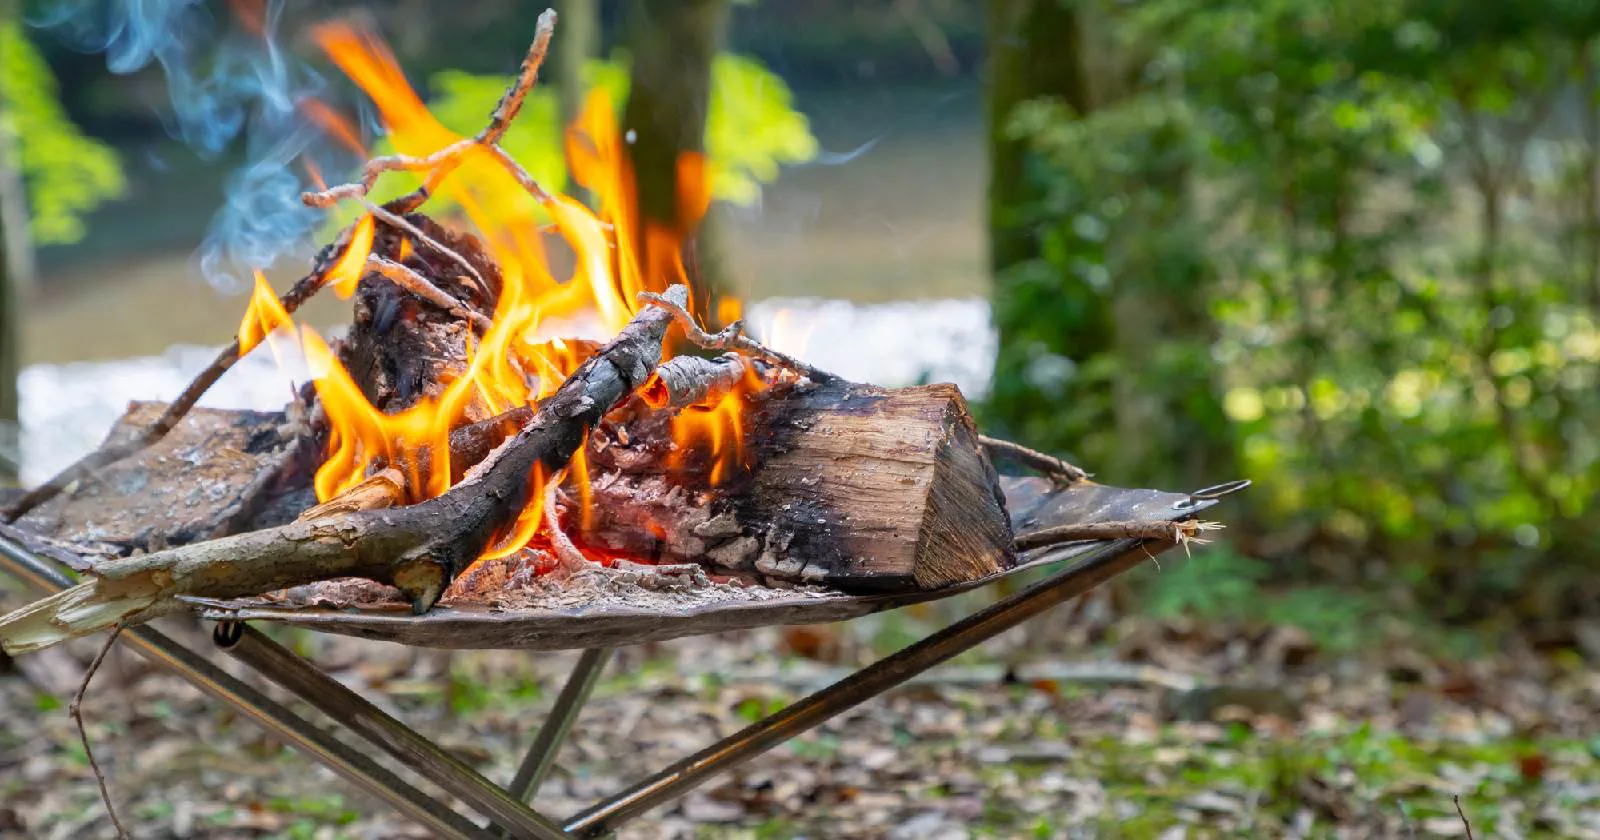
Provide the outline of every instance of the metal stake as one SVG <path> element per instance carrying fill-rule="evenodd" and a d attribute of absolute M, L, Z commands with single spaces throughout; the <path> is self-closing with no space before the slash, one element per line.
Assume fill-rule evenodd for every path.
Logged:
<path fill-rule="evenodd" d="M 689 791 L 713 775 L 729 770 L 803 733 L 843 711 L 875 697 L 905 681 L 1049 609 L 1086 592 L 1169 547 L 1170 543 L 1118 540 L 1061 571 L 863 669 L 722 740 L 574 816 L 564 827 L 574 835 L 589 837 L 610 833 L 624 822 Z"/>
<path fill-rule="evenodd" d="M 475 840 L 494 836 L 365 756 L 163 634 L 146 626 L 128 628 L 122 632 L 127 645 L 260 724 L 279 739 L 296 747 L 363 790 L 375 796 L 440 837 Z M 73 582 L 50 563 L 7 537 L 0 535 L 0 568 L 43 591 L 56 592 L 72 586 Z"/>

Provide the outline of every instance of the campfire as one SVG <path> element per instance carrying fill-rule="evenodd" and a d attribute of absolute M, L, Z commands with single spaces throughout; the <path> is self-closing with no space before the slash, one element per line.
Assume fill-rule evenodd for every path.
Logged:
<path fill-rule="evenodd" d="M 594 206 L 544 189 L 498 144 L 537 78 L 556 22 L 546 11 L 515 82 L 475 137 L 458 137 L 434 119 L 379 41 L 346 26 L 323 27 L 317 41 L 378 106 L 398 154 L 370 159 L 358 181 L 305 194 L 308 206 L 353 208 L 360 216 L 319 253 L 309 274 L 279 298 L 259 275 L 234 343 L 172 404 L 136 404 L 99 450 L 15 502 L 4 517 L 89 574 L 83 584 L 0 618 L 5 649 L 20 653 L 211 599 L 256 598 L 257 602 L 405 603 L 419 615 L 439 604 L 507 607 L 523 589 L 594 579 L 654 590 L 818 588 L 849 593 L 933 592 L 981 581 L 1016 567 L 1020 553 L 1087 539 L 1130 537 L 1183 541 L 1201 526 L 1169 520 L 1049 523 L 1018 539 L 1013 496 L 991 463 L 998 456 L 1033 468 L 1055 489 L 1091 486 L 1082 470 L 1021 446 L 981 436 L 957 387 L 945 384 L 893 389 L 846 381 L 745 335 L 733 299 L 714 300 L 684 265 L 694 230 L 639 222 L 626 143 L 607 98 L 596 93 L 565 136 L 572 179 L 594 197 Z M 204 390 L 244 354 L 292 346 L 305 356 L 315 377 L 281 413 L 193 409 Z M 350 330 L 333 342 L 293 319 L 299 306 L 324 288 L 352 303 Z M 701 155 L 677 160 L 680 218 L 698 221 L 710 201 L 709 168 Z M 422 181 L 417 191 L 379 205 L 368 196 L 379 180 L 403 170 Z M 604 343 L 550 333 L 577 315 L 592 318 L 611 336 Z M 462 208 L 466 224 L 425 212 L 436 196 Z M 556 247 L 571 252 L 571 272 L 557 272 L 547 255 Z"/>

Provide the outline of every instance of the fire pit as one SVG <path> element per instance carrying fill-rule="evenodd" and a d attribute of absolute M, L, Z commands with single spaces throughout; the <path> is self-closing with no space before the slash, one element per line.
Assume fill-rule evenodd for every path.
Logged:
<path fill-rule="evenodd" d="M 217 621 L 217 642 L 520 837 L 596 833 L 1211 527 L 1194 517 L 1243 482 L 1182 494 L 1101 486 L 1071 464 L 979 433 L 955 385 L 889 389 L 847 381 L 745 335 L 733 315 L 738 303 L 696 287 L 680 256 L 690 232 L 637 223 L 626 152 L 608 102 L 596 97 L 567 137 L 573 175 L 598 198 L 598 210 L 545 190 L 498 144 L 537 76 L 555 21 L 547 11 L 516 81 L 477 136 L 459 139 L 434 122 L 380 45 L 350 29 L 324 29 L 319 40 L 380 107 L 401 155 L 370 160 L 360 181 L 306 194 L 309 206 L 359 206 L 360 216 L 320 253 L 311 272 L 280 299 L 260 277 L 234 343 L 172 404 L 135 403 L 97 452 L 10 504 L 0 531 L 0 560 L 26 578 L 59 592 L 0 619 L 0 642 L 18 654 L 110 628 L 139 645 L 444 836 L 483 836 L 481 829 L 139 623 L 179 610 Z M 763 626 L 836 621 L 943 597 L 1071 560 L 1051 576 L 559 826 L 520 804 L 533 792 L 612 646 Z M 502 790 L 245 625 L 271 622 L 426 647 L 588 650 L 514 784 Z M 317 375 L 281 413 L 193 409 L 203 391 L 245 353 L 295 340 Z M 298 305 L 325 287 L 353 302 L 350 333 L 333 344 L 292 321 Z M 614 336 L 604 343 L 543 335 L 546 319 L 583 311 L 601 320 Z M 688 154 L 679 161 L 680 205 L 703 213 L 709 194 L 704 160 Z M 385 172 L 417 172 L 422 188 L 382 205 L 367 196 Z M 468 211 L 471 231 L 420 212 L 431 197 L 447 194 Z M 552 234 L 574 254 L 572 278 L 559 283 L 544 254 Z M 1028 467 L 1042 477 L 1000 477 L 995 461 Z M 73 586 L 45 557 L 86 574 Z"/>

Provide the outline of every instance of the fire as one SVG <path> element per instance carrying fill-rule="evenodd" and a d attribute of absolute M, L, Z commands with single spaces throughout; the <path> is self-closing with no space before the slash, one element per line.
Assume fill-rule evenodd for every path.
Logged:
<path fill-rule="evenodd" d="M 407 477 L 408 504 L 441 495 L 451 487 L 449 432 L 458 426 L 536 402 L 550 395 L 589 355 L 587 343 L 536 339 L 543 319 L 592 311 L 612 333 L 623 327 L 638 309 L 637 294 L 689 281 L 681 256 L 682 246 L 710 204 L 710 170 L 702 155 L 686 154 L 678 162 L 680 225 L 668 226 L 639 220 L 629 160 L 609 97 L 596 90 L 564 138 L 572 179 L 596 196 L 597 210 L 563 194 L 539 204 L 484 150 L 474 147 L 451 172 L 429 173 L 424 184 L 431 194 L 446 195 L 459 205 L 501 270 L 502 285 L 489 328 L 469 340 L 467 368 L 439 392 L 391 414 L 374 407 L 325 341 L 307 327 L 299 333 L 331 431 L 325 458 L 314 479 L 319 502 L 336 497 L 378 468 L 396 467 Z M 405 79 L 389 50 L 373 36 L 344 24 L 318 28 L 313 37 L 329 56 L 376 104 L 396 151 L 423 157 L 462 139 L 435 119 Z M 703 451 L 713 460 L 712 482 L 723 482 L 745 461 L 743 426 L 747 395 L 764 386 L 759 377 L 748 373 L 738 388 L 707 403 L 685 409 L 673 420 L 673 438 L 680 452 Z M 580 451 L 562 475 L 535 470 L 529 504 L 483 557 L 512 555 L 539 535 L 546 480 L 563 481 L 577 498 L 583 522 L 589 517 L 588 467 Z M 356 222 L 327 280 L 342 298 L 355 293 L 375 244 L 375 219 L 368 213 Z M 260 278 L 238 336 L 244 351 L 291 322 Z M 548 224 L 577 254 L 573 275 L 565 283 L 552 276 L 540 235 Z M 390 258 L 405 261 L 420 245 L 402 236 Z M 315 106 L 308 108 L 326 128 L 340 127 L 338 115 Z M 725 298 L 716 314 L 738 313 L 738 302 Z"/>
<path fill-rule="evenodd" d="M 269 336 L 281 330 L 286 331 L 292 328 L 292 318 L 282 305 L 278 296 L 271 288 L 259 270 L 254 273 L 255 282 L 250 301 L 237 333 L 241 356 L 247 354 Z"/>
<path fill-rule="evenodd" d="M 358 284 L 365 271 L 365 266 L 372 249 L 375 224 L 374 218 L 370 214 L 362 216 L 353 228 L 349 244 L 328 273 L 327 281 L 341 299 L 349 299 L 355 292 Z"/>

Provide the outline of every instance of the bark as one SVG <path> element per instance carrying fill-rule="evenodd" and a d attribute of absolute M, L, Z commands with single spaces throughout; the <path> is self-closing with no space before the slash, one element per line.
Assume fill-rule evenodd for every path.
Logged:
<path fill-rule="evenodd" d="M 679 216 L 677 158 L 684 152 L 703 152 L 709 107 L 711 67 L 722 40 L 727 13 L 727 0 L 684 0 L 670 3 L 636 0 L 630 5 L 631 80 L 622 127 L 633 135 L 629 150 L 634 172 L 639 220 L 688 234 L 686 221 Z M 695 313 L 703 323 L 710 323 L 707 315 L 716 311 L 715 297 L 729 288 L 715 241 L 714 224 L 708 212 L 685 263 L 694 276 L 696 290 Z M 645 265 L 659 264 L 663 257 L 648 253 L 648 240 L 640 256 Z"/>
<path fill-rule="evenodd" d="M 775 582 L 817 583 L 849 591 L 931 589 L 981 578 L 1012 567 L 1011 531 L 998 481 L 959 391 L 952 384 L 889 390 L 836 380 L 822 385 L 782 386 L 742 399 L 744 422 L 737 436 L 743 458 L 714 460 L 697 447 L 669 447 L 663 412 L 644 414 L 621 440 L 598 433 L 589 451 L 594 473 L 589 517 L 568 514 L 565 526 L 581 545 L 660 563 L 700 563 L 713 570 Z"/>
<path fill-rule="evenodd" d="M 398 587 L 419 614 L 432 607 L 454 576 L 476 559 L 542 489 L 542 477 L 563 469 L 596 423 L 611 407 L 641 386 L 660 361 L 661 345 L 672 314 L 648 305 L 607 346 L 581 366 L 539 409 L 532 420 L 448 493 L 415 505 L 308 521 L 101 564 L 91 580 L 0 618 L 0 642 L 10 654 L 35 650 L 125 622 L 137 623 L 171 609 L 180 595 L 226 598 L 259 593 L 321 580 L 356 575 Z M 676 287 L 670 293 L 682 302 L 688 289 Z"/>

